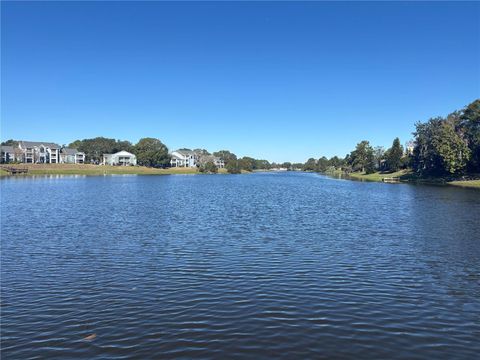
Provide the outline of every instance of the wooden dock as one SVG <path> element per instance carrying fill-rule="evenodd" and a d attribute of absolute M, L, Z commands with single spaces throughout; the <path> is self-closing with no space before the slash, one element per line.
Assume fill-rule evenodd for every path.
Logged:
<path fill-rule="evenodd" d="M 18 167 L 10 166 L 0 165 L 0 169 L 5 171 L 9 173 L 11 175 L 23 174 L 27 174 L 28 172 L 28 168 L 26 167 Z"/>
<path fill-rule="evenodd" d="M 383 182 L 392 183 L 396 183 L 400 182 L 400 178 L 398 177 L 386 177 L 382 179 Z"/>

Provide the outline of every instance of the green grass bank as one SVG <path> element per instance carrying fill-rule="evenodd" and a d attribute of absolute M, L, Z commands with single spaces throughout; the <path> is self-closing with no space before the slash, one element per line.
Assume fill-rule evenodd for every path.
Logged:
<path fill-rule="evenodd" d="M 437 177 L 422 177 L 415 174 L 410 170 L 401 170 L 399 171 L 390 173 L 384 172 L 377 172 L 370 174 L 366 174 L 361 172 L 349 173 L 347 177 L 357 180 L 367 181 L 382 182 L 384 178 L 397 178 L 404 183 L 418 183 L 456 186 L 470 188 L 480 189 L 480 179 L 462 180 L 453 180 L 449 178 Z"/>
<path fill-rule="evenodd" d="M 49 175 L 116 175 L 128 174 L 135 175 L 162 175 L 185 174 L 201 174 L 196 168 L 173 168 L 161 169 L 139 166 L 110 166 L 83 164 L 20 164 L 18 165 L 9 165 L 13 167 L 27 168 L 29 172 L 25 175 L 13 175 L 16 176 Z M 6 170 L 0 170 L 0 176 L 10 176 Z M 219 173 L 227 173 L 226 169 L 219 169 Z"/>

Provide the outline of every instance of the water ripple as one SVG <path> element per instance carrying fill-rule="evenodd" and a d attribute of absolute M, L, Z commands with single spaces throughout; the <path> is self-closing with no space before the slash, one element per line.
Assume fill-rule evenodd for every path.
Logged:
<path fill-rule="evenodd" d="M 1 181 L 1 354 L 7 359 L 59 359 L 280 358 L 349 358 L 360 359 L 445 358 L 474 359 L 480 352 L 480 194 L 462 189 L 334 181 L 311 173 L 227 176 L 163 177 L 101 177 L 38 179 L 10 179 Z"/>

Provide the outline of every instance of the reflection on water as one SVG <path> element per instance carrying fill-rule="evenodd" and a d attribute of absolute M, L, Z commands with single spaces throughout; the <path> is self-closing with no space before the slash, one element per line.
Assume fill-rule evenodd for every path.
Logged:
<path fill-rule="evenodd" d="M 480 193 L 456 188 L 384 184 L 343 181 L 306 173 L 269 173 L 248 175 L 202 176 L 133 176 L 20 178 L 1 180 L 1 216 L 2 354 L 7 358 L 204 358 L 428 358 L 475 358 L 480 350 L 480 237 Z"/>

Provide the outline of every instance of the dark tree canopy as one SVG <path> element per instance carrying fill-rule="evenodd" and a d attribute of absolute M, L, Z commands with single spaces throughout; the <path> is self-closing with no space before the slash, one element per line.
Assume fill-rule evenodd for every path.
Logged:
<path fill-rule="evenodd" d="M 349 161 L 354 171 L 360 170 L 367 173 L 373 173 L 375 170 L 375 161 L 373 149 L 368 141 L 365 140 L 359 143 L 358 143 L 355 150 L 351 152 L 349 157 Z"/>
<path fill-rule="evenodd" d="M 324 156 L 317 161 L 317 171 L 321 172 L 325 172 L 329 166 L 330 164 L 328 159 Z"/>
<path fill-rule="evenodd" d="M 458 130 L 463 133 L 471 154 L 470 160 L 467 165 L 468 169 L 473 172 L 480 172 L 480 99 L 477 99 L 465 108 L 459 118 Z"/>
<path fill-rule="evenodd" d="M 309 158 L 305 164 L 304 163 L 303 170 L 306 171 L 316 171 L 317 169 L 317 163 L 315 159 L 313 158 Z"/>
<path fill-rule="evenodd" d="M 394 139 L 392 146 L 388 151 L 386 156 L 387 168 L 388 170 L 393 171 L 398 171 L 400 168 L 402 164 L 403 150 L 403 148 L 398 137 Z"/>
<path fill-rule="evenodd" d="M 429 174 L 453 174 L 464 170 L 469 159 L 471 151 L 467 145 L 466 141 L 455 130 L 455 122 L 439 117 L 430 119 L 427 123 L 416 123 L 415 140 L 416 144 L 414 149 L 413 160 L 414 171 Z"/>
<path fill-rule="evenodd" d="M 137 163 L 140 165 L 152 167 L 165 167 L 169 165 L 170 161 L 170 156 L 168 152 L 168 148 L 158 139 L 154 138 L 142 138 L 134 147 L 134 152 L 137 157 Z"/>
<path fill-rule="evenodd" d="M 252 171 L 256 169 L 255 165 L 256 165 L 255 159 L 250 157 L 244 157 L 238 160 L 239 167 L 243 170 L 248 171 Z"/>
<path fill-rule="evenodd" d="M 267 170 L 271 168 L 271 165 L 269 161 L 267 160 L 256 159 L 255 162 L 255 169 L 260 170 Z"/>
<path fill-rule="evenodd" d="M 329 166 L 334 168 L 336 169 L 340 168 L 343 164 L 342 160 L 336 156 L 334 156 L 329 159 Z"/>
<path fill-rule="evenodd" d="M 1 145 L 6 146 L 14 146 L 14 147 L 18 146 L 18 142 L 17 140 L 9 139 L 9 140 L 2 142 Z"/>

